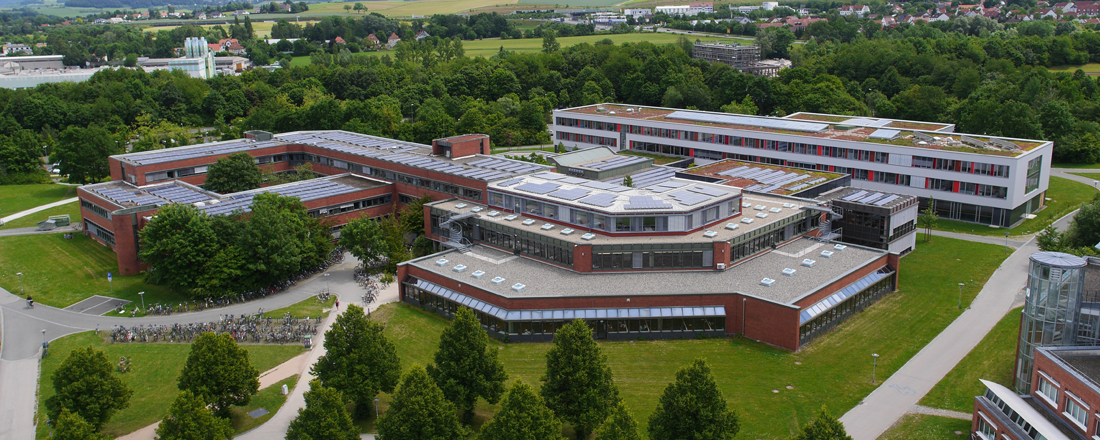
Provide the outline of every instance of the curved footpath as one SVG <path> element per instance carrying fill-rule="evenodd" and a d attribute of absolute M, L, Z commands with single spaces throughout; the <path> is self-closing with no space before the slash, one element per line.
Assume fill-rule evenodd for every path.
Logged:
<path fill-rule="evenodd" d="M 0 440 L 29 440 L 35 437 L 34 415 L 36 409 L 40 351 L 43 338 L 42 330 L 46 330 L 45 338 L 52 340 L 71 334 L 95 329 L 108 330 L 115 326 L 160 325 L 217 321 L 222 314 L 242 315 L 256 313 L 258 309 L 271 310 L 289 306 L 311 297 L 328 285 L 332 292 L 352 303 L 358 303 L 364 290 L 355 282 L 353 269 L 358 261 L 346 253 L 344 262 L 329 269 L 330 277 L 316 276 L 284 292 L 241 304 L 191 313 L 141 318 L 128 318 L 87 315 L 42 305 L 29 309 L 25 300 L 0 288 L 0 318 L 3 330 L 0 348 Z M 330 315 L 326 327 L 335 315 Z"/>
<path fill-rule="evenodd" d="M 75 197 L 73 198 L 65 199 L 58 201 L 15 213 L 6 217 L 0 218 L 0 224 L 6 223 L 19 218 L 54 207 L 76 202 L 79 199 Z"/>

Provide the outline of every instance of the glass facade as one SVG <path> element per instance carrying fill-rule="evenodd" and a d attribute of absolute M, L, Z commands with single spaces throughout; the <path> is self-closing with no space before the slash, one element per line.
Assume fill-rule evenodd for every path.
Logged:
<path fill-rule="evenodd" d="M 893 271 L 884 268 L 863 278 L 835 294 L 803 310 L 800 314 L 800 345 L 804 345 L 839 324 L 855 313 L 873 304 L 881 297 L 895 290 Z"/>
<path fill-rule="evenodd" d="M 1070 346 L 1078 344 L 1076 336 L 1083 291 L 1086 261 L 1080 257 L 1056 252 L 1037 252 L 1030 257 L 1027 289 L 1020 330 L 1015 375 L 1016 391 L 1022 394 L 1030 394 L 1035 348 L 1046 346 Z"/>
<path fill-rule="evenodd" d="M 656 339 L 693 337 L 697 334 L 716 336 L 725 335 L 725 310 L 723 306 L 699 306 L 639 308 L 526 310 L 511 310 L 503 309 L 417 278 L 409 276 L 404 281 L 404 301 L 434 312 L 451 319 L 460 307 L 467 307 L 474 311 L 483 327 L 491 336 L 512 341 L 550 341 L 557 330 L 575 319 L 584 319 L 597 339 L 634 339 L 643 338 Z"/>

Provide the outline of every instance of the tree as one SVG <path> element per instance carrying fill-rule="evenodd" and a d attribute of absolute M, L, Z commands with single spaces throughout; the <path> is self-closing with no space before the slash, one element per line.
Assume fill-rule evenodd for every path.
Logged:
<path fill-rule="evenodd" d="M 1064 242 L 1065 232 L 1058 231 L 1053 224 L 1048 226 L 1036 236 L 1036 243 L 1041 251 L 1052 252 L 1064 252 Z"/>
<path fill-rule="evenodd" d="M 324 386 L 342 390 L 345 400 L 356 403 L 356 416 L 363 419 L 368 416 L 373 405 L 372 399 L 380 392 L 392 393 L 398 382 L 401 369 L 394 345 L 384 336 L 382 325 L 367 318 L 362 308 L 355 305 L 348 305 L 348 309 L 337 317 L 331 328 L 326 332 L 324 346 L 327 352 L 312 366 L 312 372 Z"/>
<path fill-rule="evenodd" d="M 4 174 L 27 174 L 39 172 L 41 164 L 41 157 L 43 153 L 42 144 L 32 130 L 18 130 L 10 136 L 0 135 L 0 177 Z"/>
<path fill-rule="evenodd" d="M 816 417 L 810 423 L 803 427 L 799 434 L 792 440 L 852 440 L 852 437 L 847 434 L 842 423 L 828 412 L 823 405 Z"/>
<path fill-rule="evenodd" d="M 921 227 L 925 229 L 925 242 L 931 242 L 931 230 L 935 227 L 938 222 L 938 215 L 934 208 L 935 208 L 935 199 L 930 197 L 929 200 L 928 207 L 920 212 L 919 221 Z"/>
<path fill-rule="evenodd" d="M 545 53 L 554 53 L 560 51 L 560 43 L 557 42 L 556 37 L 556 32 L 550 30 L 546 30 L 542 32 L 542 40 L 543 38 L 542 47 L 542 51 Z"/>
<path fill-rule="evenodd" d="M 674 439 L 693 440 L 713 440 L 732 439 L 739 430 L 739 422 L 736 414 L 727 409 L 727 404 L 713 377 L 709 366 L 702 360 L 697 359 L 693 364 L 678 371 L 676 381 L 666 387 L 661 396 L 657 408 L 649 420 L 649 432 L 651 440 L 670 440 Z"/>
<path fill-rule="evenodd" d="M 199 336 L 192 345 L 191 350 L 180 376 L 178 386 L 180 390 L 189 391 L 200 398 L 207 405 L 212 405 L 214 413 L 220 417 L 228 417 L 230 407 L 234 405 L 247 405 L 259 387 L 258 372 L 250 363 L 247 350 L 238 346 L 230 334 L 217 335 L 211 332 L 207 332 Z"/>
<path fill-rule="evenodd" d="M 592 336 L 592 331 L 583 320 L 576 319 L 555 333 L 552 347 L 546 355 L 546 374 L 542 379 L 541 395 L 556 414 L 573 425 L 577 439 L 585 439 L 592 430 L 603 422 L 619 401 L 618 391 L 612 380 L 612 374 L 605 355 L 601 351 Z"/>
<path fill-rule="evenodd" d="M 346 13 L 351 11 L 352 7 L 351 5 L 345 4 L 344 3 L 343 9 L 344 9 Z"/>
<path fill-rule="evenodd" d="M 629 412 L 624 404 L 620 402 L 616 408 L 595 433 L 595 440 L 643 440 L 637 429 L 637 424 L 632 414 Z"/>
<path fill-rule="evenodd" d="M 51 380 L 56 394 L 45 401 L 49 418 L 57 421 L 63 410 L 67 409 L 85 421 L 97 430 L 103 426 L 115 412 L 128 406 L 132 391 L 123 381 L 114 375 L 115 367 L 107 358 L 106 354 L 90 347 L 75 348 L 53 374 Z"/>
<path fill-rule="evenodd" d="M 453 321 L 442 333 L 439 343 L 439 348 L 434 357 L 435 365 L 427 365 L 427 371 L 442 391 L 446 399 L 463 412 L 463 422 L 467 424 L 472 423 L 474 405 L 479 397 L 484 398 L 489 404 L 496 404 L 502 395 L 507 376 L 495 350 L 488 347 L 488 338 L 480 323 L 472 310 L 462 306 L 457 312 Z"/>
<path fill-rule="evenodd" d="M 108 440 L 112 437 L 97 432 L 94 426 L 93 426 L 78 415 L 69 411 L 67 408 L 63 408 L 58 416 L 53 423 L 54 428 L 53 435 L 55 438 L 67 440 Z"/>
<path fill-rule="evenodd" d="M 521 440 L 536 439 L 540 440 L 561 439 L 561 423 L 531 386 L 517 380 L 504 398 L 500 408 L 489 421 L 482 426 L 478 440 Z"/>
<path fill-rule="evenodd" d="M 61 133 L 50 160 L 61 163 L 60 168 L 61 174 L 68 175 L 70 182 L 83 184 L 97 182 L 109 176 L 110 172 L 108 156 L 122 152 L 116 140 L 104 127 L 92 126 L 85 128 L 70 126 Z"/>
<path fill-rule="evenodd" d="M 141 243 L 139 257 L 154 269 L 146 272 L 146 280 L 154 284 L 165 284 L 174 288 L 189 289 L 195 287 L 203 273 L 203 266 L 218 253 L 217 237 L 210 225 L 209 217 L 191 205 L 183 204 L 171 204 L 162 207 L 157 211 L 157 215 L 139 232 Z"/>
<path fill-rule="evenodd" d="M 167 416 L 161 421 L 156 431 L 156 435 L 162 440 L 205 440 L 209 439 L 228 440 L 233 438 L 234 431 L 228 419 L 216 417 L 206 405 L 201 398 L 190 391 L 186 390 L 179 393 L 172 405 Z"/>
<path fill-rule="evenodd" d="M 1081 248 L 1091 248 L 1100 242 L 1100 195 L 1095 195 L 1093 199 L 1089 203 L 1082 205 L 1070 224 L 1065 235 L 1065 240 L 1070 247 Z"/>
<path fill-rule="evenodd" d="M 243 283 L 249 287 L 255 288 L 269 285 L 274 280 L 283 279 L 304 269 L 318 266 L 332 249 L 329 227 L 317 219 L 310 217 L 299 198 L 271 193 L 259 193 L 252 198 L 251 213 L 243 224 L 243 231 L 233 235 L 219 235 L 224 240 L 235 245 L 245 253 Z"/>
<path fill-rule="evenodd" d="M 211 191 L 224 194 L 238 192 L 258 188 L 262 182 L 262 172 L 255 163 L 253 157 L 246 153 L 240 152 L 218 159 L 216 163 L 209 166 L 204 188 Z"/>
<path fill-rule="evenodd" d="M 627 187 L 633 187 L 633 181 L 631 175 L 626 175 L 628 176 L 625 176 L 622 182 L 622 186 Z"/>
<path fill-rule="evenodd" d="M 315 379 L 310 384 L 310 390 L 304 393 L 305 407 L 298 410 L 298 415 L 290 424 L 285 439 L 292 440 L 330 439 L 337 440 L 355 440 L 359 438 L 358 430 L 348 413 L 341 393 L 335 389 L 323 386 L 320 381 Z"/>
<path fill-rule="evenodd" d="M 346 248 L 351 254 L 364 263 L 375 261 L 381 261 L 389 252 L 385 235 L 378 221 L 364 215 L 347 223 L 340 231 L 340 245 Z"/>
<path fill-rule="evenodd" d="M 367 10 L 367 9 L 362 2 L 356 2 L 354 5 L 353 9 L 357 12 L 363 12 Z"/>
<path fill-rule="evenodd" d="M 445 440 L 465 437 L 466 431 L 460 424 L 453 404 L 445 399 L 442 392 L 421 366 L 415 364 L 410 371 L 404 375 L 385 416 L 377 422 L 379 436 L 388 440 Z"/>

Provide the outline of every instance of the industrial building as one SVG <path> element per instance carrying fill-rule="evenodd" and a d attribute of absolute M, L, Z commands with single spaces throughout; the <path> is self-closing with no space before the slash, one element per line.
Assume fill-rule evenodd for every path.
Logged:
<path fill-rule="evenodd" d="M 894 194 L 844 193 L 849 175 L 728 161 L 692 172 L 654 164 L 651 158 L 616 154 L 607 149 L 583 150 L 555 156 L 559 169 L 574 167 L 597 173 L 556 172 L 549 166 L 489 156 L 489 136 L 474 134 L 434 140 L 431 146 L 340 131 L 312 131 L 285 133 L 248 132 L 246 139 L 110 156 L 112 182 L 78 188 L 85 233 L 115 250 L 123 275 L 148 269 L 137 257 L 138 231 L 167 203 L 189 203 L 212 216 L 247 211 L 255 193 L 270 192 L 299 197 L 311 215 L 329 218 L 336 227 L 364 215 L 372 218 L 394 213 L 416 198 L 429 194 L 435 201 L 424 207 L 425 232 L 445 251 L 399 265 L 402 300 L 448 316 L 460 305 L 475 309 L 489 334 L 511 340 L 547 340 L 567 319 L 587 319 L 597 337 L 612 339 L 685 337 L 738 334 L 794 351 L 896 288 L 900 257 L 887 243 L 846 244 L 835 223 L 863 210 L 892 209 L 892 203 L 914 205 L 914 197 Z M 211 163 L 237 151 L 250 154 L 258 164 L 278 173 L 307 162 L 324 177 L 233 194 L 216 194 L 200 188 Z M 800 191 L 788 191 L 782 182 L 803 182 Z M 841 210 L 836 198 L 852 202 L 851 210 Z M 620 185 L 628 174 L 634 182 L 632 188 Z"/>
<path fill-rule="evenodd" d="M 554 142 L 584 149 L 602 146 L 615 150 L 632 150 L 692 158 L 697 165 L 729 159 L 851 175 L 853 186 L 872 191 L 918 196 L 921 210 L 931 205 L 939 217 L 1007 228 L 1024 220 L 1045 206 L 1044 197 L 1048 185 L 1053 143 L 1049 141 L 957 134 L 952 124 L 804 113 L 797 113 L 781 118 L 611 104 L 600 104 L 553 111 Z"/>
<path fill-rule="evenodd" d="M 775 63 L 762 63 L 761 58 L 761 51 L 758 45 L 727 44 L 715 42 L 708 43 L 696 42 L 693 47 L 692 58 L 705 60 L 714 63 L 726 64 L 742 72 L 754 75 L 772 77 L 777 75 L 782 65 Z"/>

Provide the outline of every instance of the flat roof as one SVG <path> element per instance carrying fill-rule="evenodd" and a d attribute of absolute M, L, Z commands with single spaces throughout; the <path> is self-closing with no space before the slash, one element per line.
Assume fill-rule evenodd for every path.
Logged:
<path fill-rule="evenodd" d="M 688 174 L 724 179 L 721 183 L 732 186 L 742 188 L 746 191 L 762 192 L 780 195 L 791 194 L 815 187 L 845 176 L 841 174 L 820 171 L 739 161 L 731 159 L 726 159 L 721 161 L 682 171 Z"/>
<path fill-rule="evenodd" d="M 551 172 L 545 172 L 489 183 L 488 190 L 544 200 L 580 209 L 611 214 L 638 213 L 682 213 L 694 211 L 705 206 L 734 198 L 740 194 L 740 190 L 725 186 L 683 179 L 673 178 L 643 187 L 625 187 L 615 183 L 588 180 Z"/>
<path fill-rule="evenodd" d="M 269 193 L 297 197 L 300 201 L 304 202 L 353 193 L 362 190 L 389 185 L 389 183 L 351 174 L 342 174 L 273 186 L 227 195 L 220 199 L 219 203 L 212 204 L 208 203 L 198 208 L 209 215 L 228 214 L 237 211 L 249 213 L 253 197 L 263 193 Z"/>
<path fill-rule="evenodd" d="M 1018 156 L 1042 145 L 1047 145 L 1049 141 L 951 133 L 954 127 L 950 124 L 806 113 L 796 113 L 783 118 L 628 105 L 605 103 L 565 109 L 557 112 L 599 115 L 599 116 L 716 127 L 720 128 L 784 134 L 849 141 L 885 144 L 906 147 L 1012 157 Z M 893 129 L 899 132 L 885 137 L 881 129 Z"/>
<path fill-rule="evenodd" d="M 1076 373 L 1079 379 L 1086 383 L 1095 390 L 1100 391 L 1100 347 L 1043 347 L 1038 348 L 1071 368 L 1070 373 Z"/>
<path fill-rule="evenodd" d="M 859 188 L 849 187 L 842 187 L 822 194 L 816 198 L 823 201 L 840 201 L 867 206 L 879 207 L 889 209 L 902 203 L 907 202 L 916 197 L 911 195 L 898 194 L 874 190 L 864 190 Z"/>
<path fill-rule="evenodd" d="M 849 246 L 842 251 L 835 251 L 831 258 L 819 257 L 820 252 L 826 249 L 833 250 L 833 246 L 803 237 L 739 263 L 725 270 L 663 271 L 602 273 L 581 273 L 480 245 L 473 246 L 465 253 L 450 250 L 405 263 L 465 283 L 501 296 L 510 298 L 543 297 L 645 296 L 739 293 L 789 305 L 850 273 L 866 266 L 885 255 L 885 251 Z M 800 266 L 805 258 L 817 260 L 813 267 Z M 525 284 L 525 288 L 519 293 L 510 287 L 516 283 Z M 471 277 L 472 272 L 485 271 L 485 276 L 479 279 Z M 793 276 L 786 276 L 781 272 L 786 268 L 796 269 Z M 465 265 L 468 269 L 464 272 L 454 272 L 455 265 Z M 761 285 L 763 278 L 776 280 L 771 286 Z M 493 283 L 492 278 L 503 277 L 503 282 Z M 448 260 L 445 265 L 436 264 L 441 259 Z"/>
<path fill-rule="evenodd" d="M 339 130 L 322 131 L 302 131 L 277 134 L 267 141 L 259 141 L 248 139 L 215 142 L 151 151 L 111 156 L 126 163 L 140 166 L 213 156 L 286 145 L 310 145 L 318 148 L 405 165 L 412 167 L 484 181 L 507 178 L 520 174 L 552 169 L 548 166 L 503 158 L 478 155 L 453 159 L 432 155 L 432 147 L 425 145 Z"/>
<path fill-rule="evenodd" d="M 727 219 L 710 227 L 686 234 L 665 233 L 661 235 L 625 236 L 608 234 L 599 230 L 568 226 L 528 217 L 520 213 L 510 214 L 504 211 L 498 211 L 491 207 L 454 199 L 430 203 L 429 206 L 455 213 L 474 213 L 477 220 L 498 224 L 576 244 L 607 245 L 638 244 L 701 243 L 727 242 L 740 235 L 746 234 L 801 213 L 803 206 L 812 205 L 805 200 L 756 194 L 744 194 L 742 198 L 742 215 Z M 551 229 L 542 229 L 547 224 L 551 225 Z M 707 236 L 707 231 L 716 233 L 712 236 Z M 571 233 L 566 234 L 566 229 L 573 229 Z M 592 234 L 589 238 L 585 239 L 585 234 Z M 772 212 L 773 208 L 780 212 Z M 757 217 L 760 213 L 765 217 Z"/>

